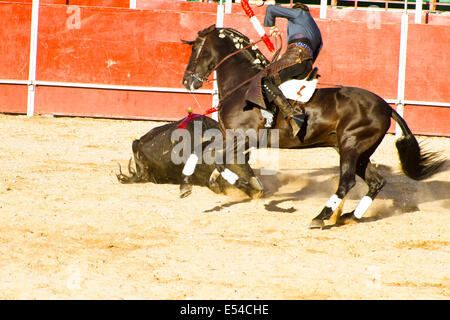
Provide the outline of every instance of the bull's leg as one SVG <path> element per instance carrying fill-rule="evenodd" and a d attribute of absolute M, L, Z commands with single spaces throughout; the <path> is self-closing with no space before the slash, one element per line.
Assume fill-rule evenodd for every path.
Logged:
<path fill-rule="evenodd" d="M 180 195 L 179 193 L 180 198 L 182 198 L 186 197 L 191 194 L 192 190 L 192 185 L 190 180 L 192 175 L 195 171 L 196 166 L 198 162 L 199 158 L 196 154 L 191 154 L 187 160 L 182 172 L 182 178 L 180 186 Z"/>
<path fill-rule="evenodd" d="M 356 183 L 355 176 L 356 169 L 356 165 L 359 155 L 354 149 L 348 149 L 340 148 L 340 175 L 339 184 L 336 193 L 332 195 L 318 216 L 313 219 L 309 227 L 312 228 L 323 228 L 324 224 L 324 220 L 328 220 L 332 216 L 335 211 L 341 210 L 343 205 L 343 201 L 345 196 L 349 191 Z"/>
<path fill-rule="evenodd" d="M 374 165 L 369 161 L 366 165 L 365 171 L 364 169 L 364 165 L 358 167 L 357 173 L 360 177 L 364 179 L 367 184 L 369 188 L 367 193 L 360 201 L 355 209 L 351 212 L 345 214 L 340 217 L 340 220 L 343 220 L 355 218 L 360 219 L 368 209 L 372 202 L 381 190 L 385 184 L 385 180 L 377 171 Z"/>

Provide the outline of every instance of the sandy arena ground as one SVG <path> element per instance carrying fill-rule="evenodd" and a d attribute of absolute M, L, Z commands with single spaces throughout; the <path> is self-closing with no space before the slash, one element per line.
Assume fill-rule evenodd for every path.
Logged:
<path fill-rule="evenodd" d="M 361 222 L 337 227 L 332 225 L 323 231 L 306 228 L 336 189 L 338 176 L 338 156 L 333 149 L 280 150 L 278 173 L 271 176 L 260 176 L 266 188 L 263 198 L 251 201 L 242 194 L 216 195 L 204 187 L 194 187 L 193 193 L 186 199 L 178 199 L 179 186 L 147 184 L 120 185 L 115 176 L 118 161 L 125 167 L 131 155 L 131 142 L 161 122 L 96 119 L 33 117 L 0 115 L 0 165 L 0 299 L 450 299 L 450 169 L 447 161 L 444 171 L 424 181 L 412 181 L 401 173 L 393 136 L 388 134 L 372 158 L 388 182 Z M 417 137 L 433 151 L 440 151 L 450 160 L 450 138 Z M 345 203 L 344 212 L 351 211 L 368 189 L 360 179 Z M 252 165 L 259 173 L 257 161 Z"/>

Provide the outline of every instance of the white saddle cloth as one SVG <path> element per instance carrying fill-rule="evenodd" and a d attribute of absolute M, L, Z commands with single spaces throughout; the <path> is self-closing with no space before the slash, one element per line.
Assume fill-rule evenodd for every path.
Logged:
<path fill-rule="evenodd" d="M 308 102 L 312 96 L 315 91 L 317 84 L 318 80 L 317 78 L 309 81 L 294 79 L 283 82 L 279 87 L 282 92 L 286 98 L 304 103 Z"/>

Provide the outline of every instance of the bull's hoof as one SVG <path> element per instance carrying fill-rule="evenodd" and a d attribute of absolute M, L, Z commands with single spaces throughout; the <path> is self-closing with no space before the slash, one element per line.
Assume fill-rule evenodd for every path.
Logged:
<path fill-rule="evenodd" d="M 264 188 L 261 181 L 258 177 L 251 177 L 250 180 L 250 184 L 252 188 L 251 195 L 249 196 L 253 199 L 257 199 L 261 198 L 264 193 Z"/>
<path fill-rule="evenodd" d="M 190 195 L 192 191 L 192 185 L 188 184 L 184 184 L 180 186 L 180 195 L 179 193 L 180 198 L 184 198 Z"/>
<path fill-rule="evenodd" d="M 324 220 L 317 219 L 313 219 L 309 226 L 310 229 L 322 229 L 325 225 L 323 221 Z"/>

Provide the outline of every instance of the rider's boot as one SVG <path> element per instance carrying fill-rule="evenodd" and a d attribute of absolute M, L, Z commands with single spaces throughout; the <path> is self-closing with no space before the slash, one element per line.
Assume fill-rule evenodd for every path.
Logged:
<path fill-rule="evenodd" d="M 294 114 L 294 110 L 292 106 L 289 102 L 284 96 L 285 95 L 280 94 L 272 101 L 280 110 L 284 118 L 290 125 L 292 129 L 292 133 L 295 138 L 303 126 L 306 117 L 304 113 Z"/>
<path fill-rule="evenodd" d="M 292 128 L 292 132 L 294 137 L 296 137 L 303 125 L 306 115 L 303 113 L 294 114 L 294 109 L 287 99 L 285 97 L 279 88 L 275 83 L 279 82 L 272 77 L 268 77 L 263 80 L 263 88 L 268 101 L 275 104 L 281 112 L 284 118 Z"/>

